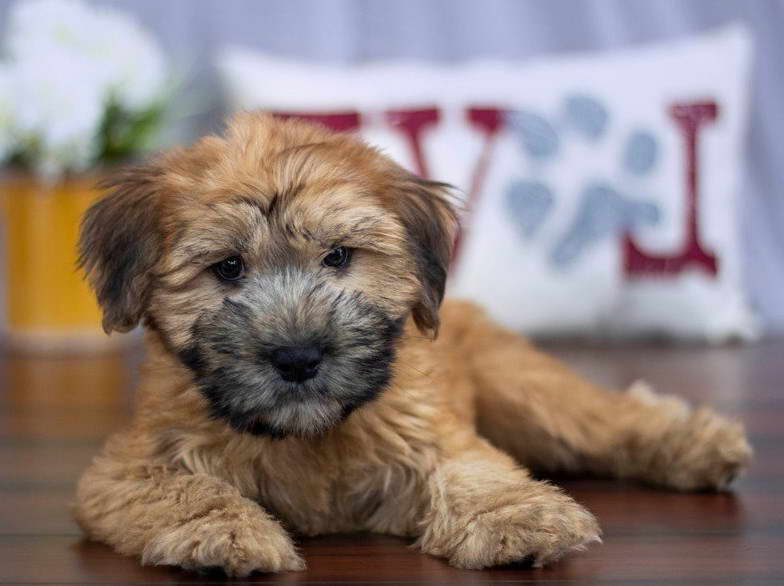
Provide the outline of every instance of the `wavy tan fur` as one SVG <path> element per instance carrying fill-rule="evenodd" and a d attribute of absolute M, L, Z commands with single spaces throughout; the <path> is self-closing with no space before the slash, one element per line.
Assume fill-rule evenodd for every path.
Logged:
<path fill-rule="evenodd" d="M 256 113 L 233 118 L 225 135 L 207 138 L 120 175 L 108 185 L 111 191 L 84 219 L 81 262 L 104 307 L 106 330 L 146 326 L 147 357 L 132 424 L 112 437 L 78 483 L 76 517 L 86 533 L 147 564 L 167 564 L 192 569 L 220 567 L 229 575 L 300 570 L 305 567 L 292 536 L 363 530 L 410 537 L 422 552 L 444 558 L 459 568 L 481 568 L 526 559 L 542 565 L 601 539 L 595 517 L 553 485 L 533 478 L 527 469 L 599 474 L 634 479 L 676 490 L 721 489 L 748 463 L 751 454 L 742 427 L 704 408 L 692 412 L 681 400 L 660 396 L 642 384 L 620 394 L 589 384 L 518 336 L 492 323 L 472 304 L 450 301 L 438 312 L 455 224 L 446 186 L 416 179 L 359 140 L 296 121 L 282 122 Z M 388 333 L 395 352 L 380 391 L 359 399 L 329 385 L 322 398 L 303 405 L 282 403 L 278 413 L 241 411 L 237 426 L 262 419 L 279 437 L 239 431 L 209 403 L 217 399 L 228 417 L 266 397 L 272 405 L 281 398 L 248 383 L 246 346 L 329 326 L 345 349 L 363 326 L 370 353 L 381 340 L 373 320 L 398 317 L 403 331 Z M 245 301 L 242 317 L 218 321 L 228 299 L 246 294 L 218 283 L 209 267 L 235 252 L 241 252 L 251 275 L 278 274 Z M 317 260 L 338 241 L 356 250 L 350 267 L 341 274 L 326 273 Z M 329 303 L 346 311 L 362 306 L 354 328 L 323 312 Z M 236 367 L 244 395 L 220 384 L 220 373 Z M 198 345 L 218 330 L 231 347 Z M 206 372 L 221 395 L 211 400 L 204 391 Z M 339 421 L 336 408 L 356 399 L 352 412 Z M 357 361 L 334 366 L 350 373 Z M 285 318 L 274 314 L 282 306 L 289 308 Z"/>

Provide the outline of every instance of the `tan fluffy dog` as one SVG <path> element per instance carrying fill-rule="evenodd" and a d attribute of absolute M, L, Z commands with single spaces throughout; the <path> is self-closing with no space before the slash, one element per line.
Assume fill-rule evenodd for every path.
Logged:
<path fill-rule="evenodd" d="M 523 465 L 544 471 L 584 472 L 633 479 L 682 490 L 724 487 L 749 460 L 750 450 L 741 427 L 705 409 L 691 411 L 680 401 L 640 389 L 615 394 L 587 383 L 519 337 L 491 323 L 471 304 L 449 303 L 439 312 L 456 224 L 446 185 L 420 180 L 358 140 L 300 122 L 282 122 L 259 114 L 235 117 L 224 137 L 209 137 L 115 178 L 112 191 L 88 211 L 81 236 L 82 263 L 103 307 L 107 332 L 145 324 L 148 356 L 132 425 L 112 438 L 78 484 L 77 517 L 87 534 L 145 562 L 194 568 L 219 567 L 232 575 L 305 568 L 288 531 L 306 535 L 361 530 L 413 537 L 418 548 L 462 568 L 480 568 L 530 558 L 540 565 L 600 539 L 595 517 L 551 484 L 533 479 Z"/>

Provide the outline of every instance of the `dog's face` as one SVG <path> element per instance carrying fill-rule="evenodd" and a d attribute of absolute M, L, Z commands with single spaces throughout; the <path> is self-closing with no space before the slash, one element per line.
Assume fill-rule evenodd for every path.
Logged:
<path fill-rule="evenodd" d="M 81 261 L 104 309 L 104 329 L 128 330 L 141 321 L 157 331 L 168 350 L 189 369 L 216 417 L 223 418 L 238 431 L 277 436 L 319 434 L 383 391 L 392 374 L 396 345 L 409 315 L 424 332 L 436 332 L 455 222 L 444 185 L 419 180 L 358 140 L 296 121 L 283 122 L 263 115 L 245 114 L 234 119 L 224 137 L 207 137 L 186 150 L 172 152 L 147 166 L 126 171 L 111 182 L 112 191 L 89 210 L 82 227 Z"/>

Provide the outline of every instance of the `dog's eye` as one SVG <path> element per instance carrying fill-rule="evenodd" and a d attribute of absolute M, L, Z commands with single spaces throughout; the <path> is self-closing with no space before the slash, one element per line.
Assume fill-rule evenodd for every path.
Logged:
<path fill-rule="evenodd" d="M 235 281 L 241 278 L 244 274 L 244 264 L 242 258 L 239 256 L 233 256 L 225 259 L 214 265 L 214 272 L 219 278 L 225 281 Z"/>
<path fill-rule="evenodd" d="M 337 247 L 332 250 L 323 258 L 322 263 L 325 267 L 342 268 L 347 266 L 351 258 L 352 249 L 345 247 Z"/>

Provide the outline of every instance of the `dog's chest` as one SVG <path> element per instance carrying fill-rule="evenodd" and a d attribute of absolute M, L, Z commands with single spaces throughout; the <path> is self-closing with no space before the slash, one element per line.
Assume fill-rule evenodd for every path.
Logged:
<path fill-rule="evenodd" d="M 293 529 L 304 534 L 315 534 L 344 531 L 379 530 L 397 534 L 409 534 L 413 531 L 428 475 L 425 468 L 403 458 L 388 457 L 383 459 L 372 450 L 350 453 L 340 450 L 323 449 L 297 454 L 279 454 L 274 458 L 268 458 L 258 471 L 258 501 L 269 511 Z M 400 510 L 409 511 L 408 515 L 400 515 Z"/>

